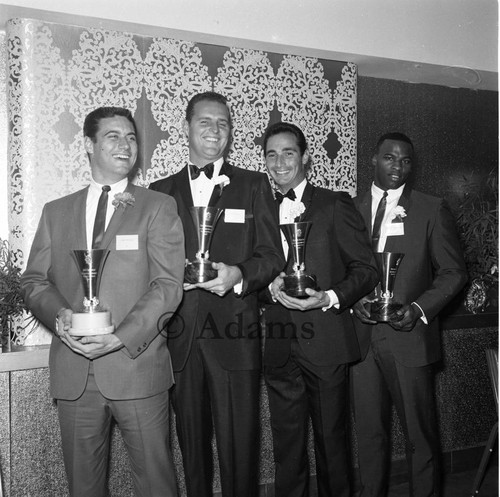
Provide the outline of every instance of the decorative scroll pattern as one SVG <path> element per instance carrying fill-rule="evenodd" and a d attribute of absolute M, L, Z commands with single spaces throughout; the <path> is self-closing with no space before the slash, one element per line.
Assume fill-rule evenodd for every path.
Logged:
<path fill-rule="evenodd" d="M 11 246 L 18 250 L 23 264 L 29 251 L 43 205 L 48 201 L 78 190 L 88 182 L 90 171 L 83 145 L 82 128 L 84 117 L 94 108 L 104 105 L 117 105 L 129 108 L 137 118 L 141 148 L 137 183 L 146 186 L 151 182 L 178 171 L 187 161 L 188 148 L 183 128 L 185 108 L 189 99 L 196 93 L 212 89 L 227 96 L 232 109 L 233 131 L 229 160 L 240 167 L 263 171 L 265 167 L 260 143 L 266 127 L 280 118 L 300 125 L 308 138 L 313 159 L 311 182 L 329 188 L 355 192 L 356 140 L 356 67 L 351 64 L 230 47 L 212 47 L 187 41 L 139 36 L 123 32 L 79 28 L 23 19 L 15 19 L 8 22 L 6 49 L 8 53 L 7 104 L 9 125 L 8 172 L 10 185 L 9 216 Z M 338 146 L 333 153 L 328 142 Z"/>

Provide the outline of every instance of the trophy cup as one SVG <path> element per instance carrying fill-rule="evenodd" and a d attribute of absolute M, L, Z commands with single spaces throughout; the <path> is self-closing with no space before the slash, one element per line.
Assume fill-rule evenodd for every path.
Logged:
<path fill-rule="evenodd" d="M 311 226 L 311 222 L 295 222 L 297 223 L 284 224 L 280 225 L 291 249 L 293 260 L 293 273 L 284 277 L 284 292 L 291 297 L 302 298 L 307 298 L 310 296 L 304 291 L 308 288 L 317 289 L 317 285 L 316 276 L 305 274 L 305 250 L 306 240 Z"/>
<path fill-rule="evenodd" d="M 108 334 L 114 332 L 114 327 L 111 323 L 111 316 L 109 311 L 103 308 L 99 302 L 98 291 L 103 267 L 109 251 L 105 249 L 93 249 L 89 250 L 72 250 L 79 268 L 84 288 L 84 294 L 83 307 L 72 314 L 72 323 L 69 331 L 70 335 L 79 336 L 86 336 Z"/>
<path fill-rule="evenodd" d="M 212 268 L 212 262 L 208 259 L 209 255 L 209 250 L 214 228 L 223 210 L 215 207 L 207 207 L 193 206 L 190 210 L 194 223 L 197 228 L 198 242 L 199 249 L 196 254 L 194 260 L 186 262 L 184 281 L 188 283 L 193 284 L 209 281 L 217 277 L 217 270 Z"/>
<path fill-rule="evenodd" d="M 389 322 L 394 320 L 395 314 L 402 306 L 402 304 L 394 301 L 393 296 L 395 280 L 398 268 L 404 256 L 403 253 L 382 252 L 375 255 L 378 265 L 380 277 L 380 285 L 376 288 L 380 290 L 378 297 L 371 303 L 370 312 L 370 318 L 375 321 L 380 322 Z"/>

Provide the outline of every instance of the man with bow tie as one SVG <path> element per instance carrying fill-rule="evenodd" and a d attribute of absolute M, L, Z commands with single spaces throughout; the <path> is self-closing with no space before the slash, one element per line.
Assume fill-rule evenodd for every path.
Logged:
<path fill-rule="evenodd" d="M 184 228 L 187 258 L 192 261 L 198 248 L 197 229 L 188 210 L 193 206 L 214 206 L 224 210 L 214 229 L 210 250 L 210 259 L 218 273 L 215 279 L 202 283 L 185 285 L 184 298 L 168 331 L 176 382 L 173 397 L 178 436 L 183 458 L 187 495 L 191 497 L 212 497 L 213 474 L 212 433 L 215 428 L 223 497 L 254 497 L 258 495 L 259 417 L 259 395 L 261 356 L 257 292 L 268 284 L 284 266 L 274 200 L 266 175 L 232 166 L 224 160 L 231 134 L 231 114 L 226 98 L 214 91 L 194 95 L 188 104 L 184 128 L 189 141 L 190 164 L 172 176 L 152 184 L 150 188 L 175 196 Z"/>
<path fill-rule="evenodd" d="M 452 216 L 444 200 L 413 190 L 407 182 L 414 167 L 414 149 L 412 141 L 403 133 L 393 132 L 379 137 L 371 162 L 374 168 L 374 181 L 370 190 L 355 198 L 355 204 L 372 236 L 373 252 L 391 252 L 404 254 L 395 278 L 394 299 L 404 305 L 392 322 L 378 323 L 372 319 L 367 303 L 372 299 L 365 297 L 354 306 L 356 325 L 362 360 L 352 366 L 351 370 L 361 486 L 359 497 L 383 497 L 387 495 L 390 471 L 392 403 L 395 407 L 405 436 L 410 489 L 408 494 L 417 497 L 433 497 L 439 495 L 439 440 L 433 395 L 434 363 L 440 359 L 441 349 L 437 315 L 465 284 L 467 275 Z"/>
<path fill-rule="evenodd" d="M 318 290 L 307 289 L 308 297 L 301 299 L 289 296 L 283 290 L 283 276 L 292 270 L 290 257 L 287 267 L 269 286 L 265 310 L 266 336 L 264 359 L 264 371 L 268 394 L 273 438 L 275 469 L 275 497 L 303 497 L 309 495 L 309 465 L 307 450 L 309 417 L 313 426 L 316 464 L 316 477 L 319 497 L 348 497 L 350 493 L 347 441 L 348 436 L 347 395 L 347 363 L 359 359 L 359 350 L 349 309 L 360 297 L 373 289 L 378 278 L 365 227 L 348 194 L 316 187 L 305 180 L 309 157 L 305 135 L 296 125 L 280 122 L 269 127 L 264 136 L 264 150 L 267 169 L 278 188 L 276 195 L 281 225 L 300 220 L 311 224 L 305 250 L 305 264 L 306 272 L 317 276 Z M 284 254 L 288 255 L 289 249 L 283 237 Z"/>

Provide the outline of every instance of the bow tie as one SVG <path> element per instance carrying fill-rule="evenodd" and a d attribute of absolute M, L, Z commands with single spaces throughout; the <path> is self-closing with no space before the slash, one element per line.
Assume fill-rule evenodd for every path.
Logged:
<path fill-rule="evenodd" d="M 213 175 L 214 165 L 213 163 L 210 163 L 201 168 L 191 164 L 189 167 L 190 167 L 191 179 L 195 180 L 194 179 L 198 178 L 202 171 L 203 172 L 204 172 L 207 177 L 207 178 L 211 179 Z"/>
<path fill-rule="evenodd" d="M 279 191 L 275 191 L 275 198 L 279 205 L 280 204 L 281 204 L 284 198 L 286 197 L 293 201 L 297 198 L 293 189 L 289 189 L 287 193 L 283 194 Z"/>

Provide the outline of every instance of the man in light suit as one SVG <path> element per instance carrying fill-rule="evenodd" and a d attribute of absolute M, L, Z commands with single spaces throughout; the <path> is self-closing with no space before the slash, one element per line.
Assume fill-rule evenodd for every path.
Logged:
<path fill-rule="evenodd" d="M 169 327 L 169 348 L 172 353 L 176 384 L 172 397 L 175 410 L 178 436 L 183 458 L 188 497 L 212 497 L 213 461 L 211 442 L 214 427 L 216 439 L 223 497 L 255 497 L 258 491 L 259 419 L 259 393 L 261 357 L 257 292 L 268 284 L 283 267 L 277 218 L 272 194 L 266 175 L 232 166 L 224 160 L 231 133 L 231 117 L 226 98 L 218 93 L 206 92 L 194 96 L 188 103 L 184 128 L 189 140 L 190 164 L 172 176 L 152 184 L 151 188 L 171 195 L 176 199 L 185 234 L 187 259 L 193 260 L 198 249 L 197 229 L 190 215 L 190 207 L 210 205 L 222 209 L 223 213 L 215 227 L 210 251 L 210 259 L 218 273 L 216 279 L 194 285 L 186 285 L 183 300 Z"/>
<path fill-rule="evenodd" d="M 173 382 L 171 361 L 165 337 L 160 334 L 164 319 L 173 314 L 182 297 L 182 279 L 185 254 L 182 227 L 173 198 L 132 185 L 127 178 L 135 163 L 138 151 L 135 123 L 130 112 L 123 108 L 101 107 L 90 113 L 84 122 L 84 144 L 91 163 L 92 183 L 82 190 L 45 205 L 22 282 L 25 301 L 35 316 L 54 332 L 49 358 L 51 394 L 57 401 L 66 471 L 72 496 L 105 497 L 111 421 L 115 420 L 120 429 L 130 458 L 134 488 L 137 496 L 177 496 L 175 476 L 169 444 L 168 391 Z M 108 200 L 103 203 L 106 232 L 96 248 L 109 249 L 109 254 L 103 268 L 99 295 L 100 303 L 110 310 L 115 327 L 114 333 L 76 338 L 70 334 L 72 313 L 82 306 L 84 291 L 79 271 L 72 255 L 72 250 L 90 248 L 101 190 L 109 190 Z"/>
<path fill-rule="evenodd" d="M 414 497 L 439 496 L 439 444 L 433 395 L 433 364 L 440 359 L 440 335 L 437 317 L 440 311 L 457 293 L 466 281 L 467 275 L 452 216 L 443 200 L 416 191 L 406 184 L 414 163 L 414 148 L 410 139 L 402 133 L 388 133 L 379 139 L 372 160 L 374 168 L 374 180 L 371 190 L 355 199 L 355 203 L 371 233 L 379 202 L 387 193 L 379 240 L 374 242 L 374 252 L 395 252 L 405 254 L 395 278 L 394 299 L 404 305 L 392 322 L 379 324 L 370 318 L 368 296 L 357 303 L 353 310 L 359 319 L 357 328 L 362 360 L 351 369 L 362 497 L 381 497 L 387 495 L 390 464 L 390 432 L 391 400 L 395 406 L 404 432 L 409 473 L 410 495 Z"/>
<path fill-rule="evenodd" d="M 264 372 L 268 392 L 274 450 L 276 497 L 304 497 L 309 495 L 309 465 L 307 451 L 309 418 L 311 418 L 314 436 L 318 497 L 350 497 L 347 425 L 347 364 L 359 358 L 359 350 L 349 309 L 359 298 L 373 289 L 379 279 L 364 224 L 347 192 L 335 192 L 314 186 L 306 181 L 306 171 L 309 161 L 309 153 L 303 132 L 294 124 L 279 122 L 269 127 L 264 136 L 264 150 L 267 168 L 278 189 L 280 223 L 284 224 L 296 221 L 309 222 L 311 226 L 305 247 L 305 272 L 316 275 L 319 289 L 307 289 L 308 298 L 293 298 L 283 291 L 283 277 L 291 271 L 291 258 L 285 271 L 275 278 L 268 290 L 275 304 L 269 303 L 265 309 L 266 337 L 264 359 Z"/>

